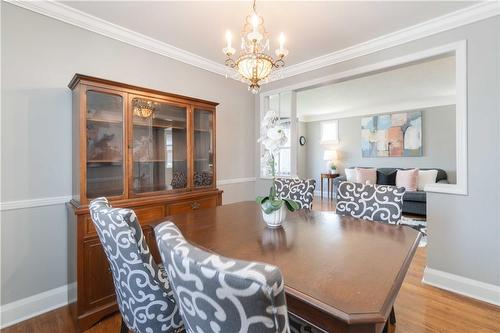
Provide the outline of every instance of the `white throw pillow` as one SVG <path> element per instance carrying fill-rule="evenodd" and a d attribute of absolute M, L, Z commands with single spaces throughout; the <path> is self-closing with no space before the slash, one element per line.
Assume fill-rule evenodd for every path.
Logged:
<path fill-rule="evenodd" d="M 438 171 L 436 170 L 419 170 L 418 175 L 418 185 L 417 187 L 419 191 L 423 191 L 425 187 L 425 185 L 430 184 L 435 184 L 436 182 Z"/>
<path fill-rule="evenodd" d="M 346 180 L 350 182 L 356 182 L 357 180 L 357 176 L 355 168 L 347 168 L 344 170 L 346 175 Z"/>

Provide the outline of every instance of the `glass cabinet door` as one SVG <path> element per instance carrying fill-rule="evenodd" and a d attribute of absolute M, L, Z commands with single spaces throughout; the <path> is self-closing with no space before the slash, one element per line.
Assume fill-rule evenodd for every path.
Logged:
<path fill-rule="evenodd" d="M 134 96 L 131 101 L 132 115 L 132 175 L 131 189 L 133 194 L 139 194 L 160 191 L 167 191 L 187 188 L 188 171 L 187 148 L 187 107 L 168 103 L 163 101 Z"/>
<path fill-rule="evenodd" d="M 87 198 L 95 198 L 101 196 L 111 197 L 124 195 L 124 156 L 123 152 L 124 132 L 124 106 L 123 96 L 111 92 L 88 90 L 86 92 L 86 129 L 87 133 L 86 140 L 87 151 L 86 172 L 87 176 L 86 193 Z"/>
<path fill-rule="evenodd" d="M 213 128 L 214 116 L 212 111 L 195 108 L 194 111 L 194 139 L 193 156 L 194 174 L 193 187 L 199 187 L 212 186 L 214 179 L 214 155 Z"/>

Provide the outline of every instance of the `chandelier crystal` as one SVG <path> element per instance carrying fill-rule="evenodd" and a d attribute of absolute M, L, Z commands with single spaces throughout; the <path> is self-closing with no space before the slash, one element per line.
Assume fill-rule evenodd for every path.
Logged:
<path fill-rule="evenodd" d="M 288 55 L 288 51 L 284 47 L 285 37 L 283 33 L 280 34 L 279 43 L 279 48 L 275 50 L 276 59 L 265 53 L 270 51 L 270 44 L 267 32 L 264 27 L 264 19 L 257 14 L 255 0 L 254 0 L 252 13 L 246 17 L 241 34 L 241 39 L 240 52 L 236 59 L 232 59 L 236 52 L 232 45 L 232 35 L 230 31 L 226 31 L 226 40 L 227 44 L 223 51 L 226 56 L 225 65 L 229 68 L 231 77 L 232 75 L 249 85 L 249 90 L 255 94 L 259 92 L 261 84 L 267 82 L 276 71 L 284 66 L 284 58 Z"/>

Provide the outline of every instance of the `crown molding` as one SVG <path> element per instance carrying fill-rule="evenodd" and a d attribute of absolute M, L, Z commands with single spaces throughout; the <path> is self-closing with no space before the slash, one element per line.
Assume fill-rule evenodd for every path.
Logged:
<path fill-rule="evenodd" d="M 3 0 L 9 3 L 32 11 L 61 21 L 102 35 L 157 54 L 209 71 L 221 75 L 226 75 L 226 69 L 224 65 L 218 63 L 195 54 L 134 31 L 112 23 L 55 1 L 33 1 Z"/>
<path fill-rule="evenodd" d="M 363 56 L 413 41 L 459 27 L 495 16 L 500 15 L 500 2 L 496 1 L 485 1 L 432 19 L 407 28 L 390 33 L 353 46 L 321 56 L 293 65 L 288 66 L 283 69 L 279 79 L 290 77 Z"/>
<path fill-rule="evenodd" d="M 368 41 L 293 65 L 288 66 L 283 69 L 280 75 L 275 81 L 304 73 L 373 53 L 445 31 L 495 16 L 500 15 L 500 1 L 485 1 L 462 9 Z M 35 1 L 3 0 L 9 3 L 32 11 L 105 36 L 176 60 L 226 77 L 227 72 L 224 65 L 171 45 L 99 18 L 52 0 L 46 1 Z"/>

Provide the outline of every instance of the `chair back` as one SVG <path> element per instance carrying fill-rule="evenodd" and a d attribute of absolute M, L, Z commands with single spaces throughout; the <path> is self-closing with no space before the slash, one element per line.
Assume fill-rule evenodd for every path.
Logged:
<path fill-rule="evenodd" d="M 290 199 L 295 201 L 299 204 L 301 209 L 312 209 L 312 205 L 314 196 L 314 192 L 316 183 L 316 179 L 307 179 L 303 180 L 298 178 L 285 178 L 279 177 L 275 179 L 276 189 L 277 194 L 279 198 L 284 199 Z"/>
<path fill-rule="evenodd" d="M 341 182 L 338 188 L 337 197 L 336 212 L 341 215 L 349 215 L 357 218 L 361 218 L 373 221 L 394 224 L 398 224 L 402 215 L 403 198 L 405 191 L 405 187 L 400 187 L 385 185 L 366 185 L 358 183 L 348 182 Z"/>
<path fill-rule="evenodd" d="M 110 266 L 116 293 L 118 306 L 124 321 L 130 330 L 140 333 L 153 332 L 180 332 L 183 328 L 182 320 L 165 272 L 161 271 L 155 262 L 150 252 L 134 210 L 121 208 L 112 208 L 106 198 L 102 197 L 91 201 L 90 206 L 90 214 Z"/>
<path fill-rule="evenodd" d="M 263 333 L 269 332 L 280 333 L 289 331 L 283 278 L 279 269 L 275 266 L 254 262 L 248 262 L 223 257 L 203 250 L 188 243 L 175 225 L 170 222 L 164 222 L 155 228 L 156 239 L 161 256 L 166 268 L 176 300 L 179 305 L 187 332 L 237 332 L 244 333 L 248 332 Z"/>

